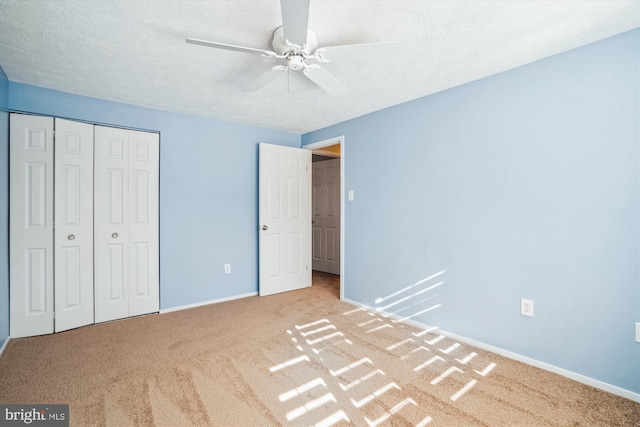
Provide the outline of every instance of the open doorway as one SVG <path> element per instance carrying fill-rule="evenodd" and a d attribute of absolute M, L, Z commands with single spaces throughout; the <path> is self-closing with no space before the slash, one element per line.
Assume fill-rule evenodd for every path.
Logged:
<path fill-rule="evenodd" d="M 344 269 L 344 201 L 342 196 L 344 192 L 344 162 L 343 149 L 344 137 L 339 137 L 308 145 L 303 147 L 312 151 L 312 252 L 313 285 L 321 285 L 336 291 L 336 295 L 343 299 L 344 295 L 343 277 Z"/>

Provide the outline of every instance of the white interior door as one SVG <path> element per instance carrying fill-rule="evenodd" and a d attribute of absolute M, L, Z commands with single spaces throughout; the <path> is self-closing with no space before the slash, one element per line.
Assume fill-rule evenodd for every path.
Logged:
<path fill-rule="evenodd" d="M 133 316 L 155 312 L 159 311 L 159 158 L 159 135 L 155 133 L 129 131 L 129 168 L 128 172 L 129 182 L 129 198 L 128 233 L 129 255 L 128 279 L 129 285 L 129 316 Z"/>
<path fill-rule="evenodd" d="M 94 213 L 95 301 L 95 321 L 100 322 L 159 311 L 159 138 L 158 134 L 133 131 L 101 126 L 95 126 L 95 161 L 94 174 L 95 180 Z"/>
<path fill-rule="evenodd" d="M 53 118 L 11 114 L 10 119 L 10 277 L 10 333 L 13 338 L 52 333 L 54 329 L 53 254 L 53 161 L 54 157 L 53 134 Z"/>
<path fill-rule="evenodd" d="M 59 119 L 55 119 L 55 209 L 54 254 L 55 276 L 54 285 L 55 293 L 55 331 L 58 332 L 94 323 L 93 240 L 93 148 L 94 144 L 93 125 Z"/>
<path fill-rule="evenodd" d="M 260 143 L 259 150 L 259 291 L 261 296 L 303 288 L 311 285 L 311 197 L 311 181 L 310 176 L 311 152 L 306 150 Z"/>
<path fill-rule="evenodd" d="M 128 301 L 129 289 L 127 217 L 129 211 L 128 182 L 128 130 L 99 126 L 95 126 L 94 203 L 94 254 L 95 284 L 95 321 L 100 322 L 127 317 L 129 312 Z"/>
<path fill-rule="evenodd" d="M 313 182 L 312 198 L 312 228 L 313 252 L 312 256 L 313 270 L 339 275 L 340 273 L 340 158 L 314 162 L 312 178 Z"/>

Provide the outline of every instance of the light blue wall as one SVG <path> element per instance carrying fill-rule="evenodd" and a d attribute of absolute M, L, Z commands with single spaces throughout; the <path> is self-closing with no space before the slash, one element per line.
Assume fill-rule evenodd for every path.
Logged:
<path fill-rule="evenodd" d="M 160 131 L 160 281 L 161 308 L 163 309 L 256 292 L 258 280 L 257 229 L 257 188 L 258 142 L 300 147 L 300 136 L 292 134 L 149 109 L 9 82 L 9 109 L 120 126 Z M 232 275 L 224 275 L 224 263 L 232 263 Z"/>
<path fill-rule="evenodd" d="M 8 80 L 2 68 L 0 66 L 0 348 L 2 348 L 9 335 L 9 274 L 8 270 L 9 266 L 8 251 L 8 217 L 9 213 L 8 206 L 8 117 L 7 109 L 8 103 Z"/>
<path fill-rule="evenodd" d="M 639 224 L 640 31 L 636 30 L 494 76 L 304 135 L 302 145 L 345 134 L 346 188 L 355 191 L 355 200 L 346 204 L 346 298 L 371 306 L 384 307 L 400 315 L 629 390 L 640 393 L 640 344 L 634 342 L 634 322 L 640 321 Z M 520 297 L 534 300 L 534 319 L 519 315 Z M 445 269 L 444 273 L 407 291 L 402 289 Z M 389 305 L 417 292 L 408 302 Z"/>

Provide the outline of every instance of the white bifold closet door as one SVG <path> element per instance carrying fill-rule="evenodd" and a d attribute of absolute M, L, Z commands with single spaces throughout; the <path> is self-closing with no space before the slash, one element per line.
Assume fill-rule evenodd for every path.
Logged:
<path fill-rule="evenodd" d="M 10 233 L 9 237 L 10 257 L 10 334 L 13 338 L 52 333 L 54 329 L 53 258 L 53 164 L 54 153 L 53 136 L 54 118 L 11 114 L 10 119 Z"/>
<path fill-rule="evenodd" d="M 57 332 L 94 323 L 93 277 L 93 125 L 45 117 L 11 114 L 10 125 L 10 287 L 11 337 L 22 337 Z"/>
<path fill-rule="evenodd" d="M 94 195 L 95 283 L 95 321 L 100 322 L 159 311 L 159 243 L 158 239 L 159 147 L 159 134 L 99 126 L 95 126 L 95 160 L 94 171 L 96 191 Z"/>
<path fill-rule="evenodd" d="M 155 312 L 159 309 L 159 134 L 111 128 L 48 117 L 10 114 L 10 335 L 15 338 L 52 333 L 99 322 Z"/>
<path fill-rule="evenodd" d="M 94 323 L 93 230 L 93 197 L 94 193 L 93 176 L 94 125 L 59 119 L 55 119 L 55 143 L 54 214 L 55 221 L 54 236 L 54 284 L 55 332 L 66 330 Z"/>

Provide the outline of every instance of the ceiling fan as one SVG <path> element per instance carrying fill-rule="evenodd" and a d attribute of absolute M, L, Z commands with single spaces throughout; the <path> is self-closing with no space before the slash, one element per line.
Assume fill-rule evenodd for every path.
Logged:
<path fill-rule="evenodd" d="M 399 43 L 395 42 L 389 42 L 322 47 L 318 48 L 315 32 L 308 27 L 309 11 L 310 0 L 281 0 L 282 26 L 275 29 L 271 42 L 273 51 L 240 46 L 192 38 L 187 38 L 185 42 L 204 46 L 261 55 L 265 57 L 283 59 L 285 64 L 274 66 L 249 86 L 245 90 L 256 91 L 277 77 L 283 72 L 296 71 L 302 71 L 303 75 L 332 95 L 337 96 L 344 94 L 348 88 L 330 73 L 316 63 L 308 64 L 307 61 L 314 60 L 320 63 L 366 58 L 372 56 L 388 58 L 396 54 Z"/>

